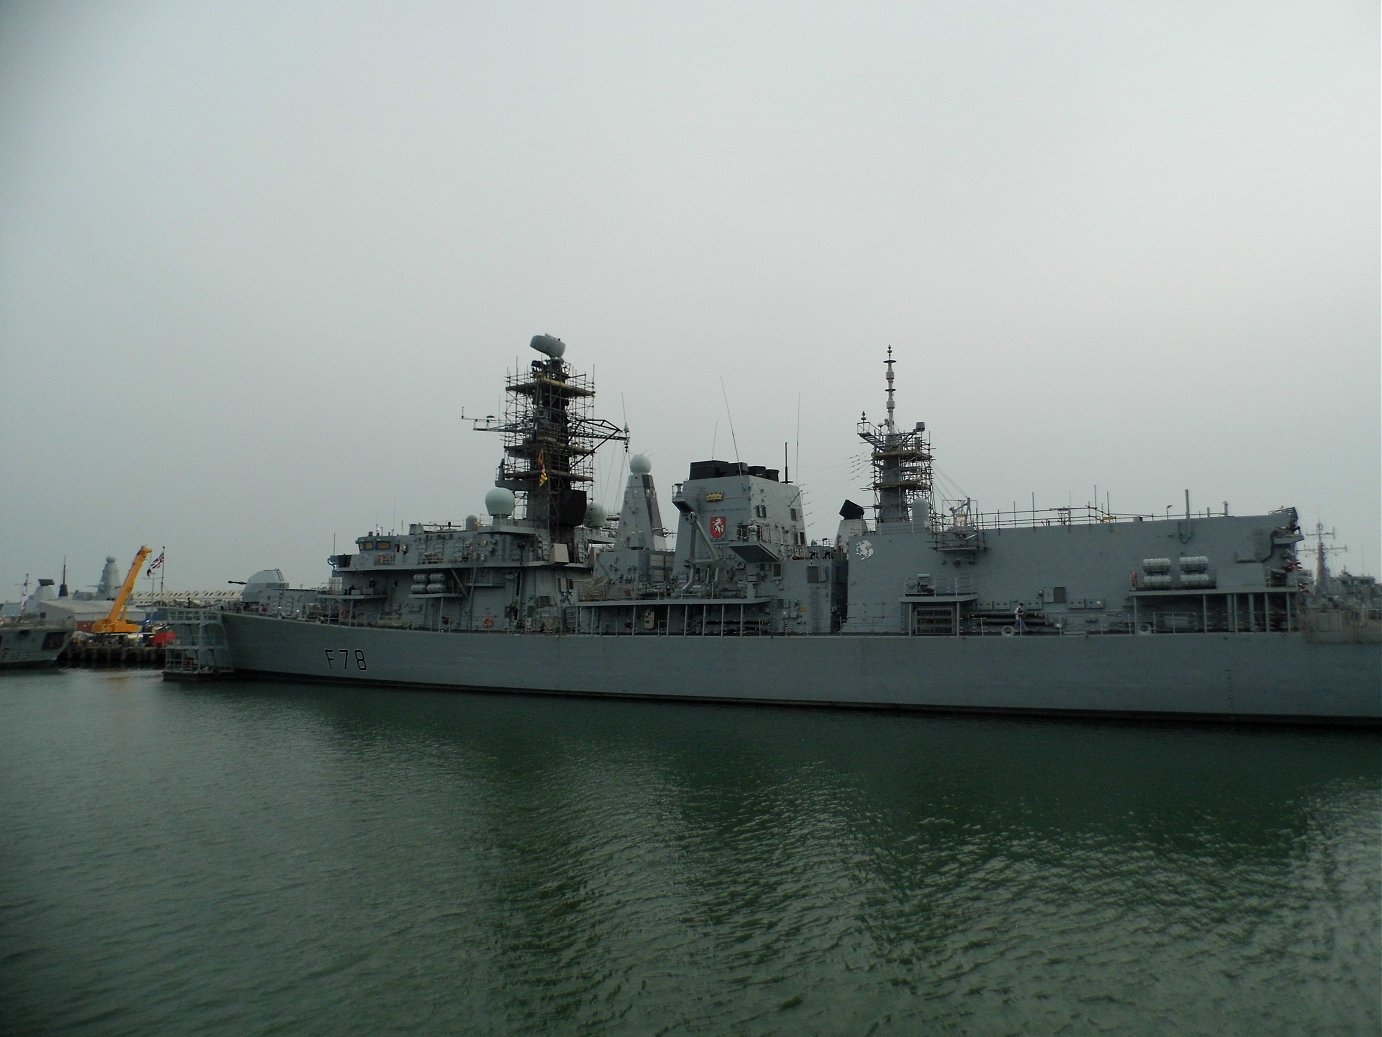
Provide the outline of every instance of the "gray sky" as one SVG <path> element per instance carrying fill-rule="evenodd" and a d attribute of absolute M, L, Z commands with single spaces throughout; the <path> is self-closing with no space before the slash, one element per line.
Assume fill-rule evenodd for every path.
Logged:
<path fill-rule="evenodd" d="M 8 444 L 0 455 L 0 599 L 14 600 L 26 572 L 93 586 L 109 553 L 125 567 L 140 543 L 167 548 L 168 587 L 211 588 L 277 566 L 296 584 L 325 580 L 327 554 L 369 530 L 481 514 L 501 444 L 460 418 L 498 412 L 504 378 L 539 331 L 563 337 L 572 364 L 596 373 L 599 413 L 632 428 L 632 450 L 649 454 L 664 502 L 692 459 L 722 456 L 778 467 L 786 450 L 816 538 L 833 536 L 842 498 L 868 503 L 857 418 L 883 419 L 883 353 L 895 347 L 899 421 L 927 420 L 944 486 L 987 509 L 1106 501 L 1123 513 L 1223 507 L 1242 514 L 1290 504 L 1338 533 L 1333 567 L 1376 573 L 1382 548 L 1379 196 L 1379 12 L 1376 2 L 954 2 L 838 3 L 86 2 L 11 0 L 0 5 L 0 411 Z M 597 497 L 617 508 L 625 456 L 608 446 L 598 469 Z"/>

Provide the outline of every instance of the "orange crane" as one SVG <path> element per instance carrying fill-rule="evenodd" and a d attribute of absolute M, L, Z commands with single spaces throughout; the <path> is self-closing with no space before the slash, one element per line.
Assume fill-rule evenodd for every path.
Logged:
<path fill-rule="evenodd" d="M 140 631 L 140 626 L 123 619 L 127 602 L 136 582 L 139 569 L 151 552 L 151 547 L 141 546 L 134 559 L 126 578 L 107 615 L 91 623 L 91 632 L 97 634 L 117 634 L 136 633 Z"/>

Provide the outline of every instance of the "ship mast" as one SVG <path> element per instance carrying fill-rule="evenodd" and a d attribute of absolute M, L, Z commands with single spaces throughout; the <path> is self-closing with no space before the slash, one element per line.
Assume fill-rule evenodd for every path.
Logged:
<path fill-rule="evenodd" d="M 932 487 L 932 457 L 924 422 L 917 422 L 911 430 L 899 431 L 895 421 L 894 359 L 889 345 L 886 363 L 886 420 L 880 425 L 870 422 L 861 414 L 857 435 L 872 447 L 870 458 L 874 479 L 871 485 L 874 491 L 876 520 L 879 524 L 910 521 L 912 503 L 919 494 L 928 505 L 922 521 L 929 519 L 929 498 Z"/>
<path fill-rule="evenodd" d="M 1331 584 L 1332 578 L 1327 566 L 1326 557 L 1328 552 L 1347 550 L 1345 548 L 1325 545 L 1325 538 L 1334 538 L 1335 530 L 1325 530 L 1323 523 L 1317 523 L 1315 530 L 1311 535 L 1316 539 L 1316 574 L 1315 591 L 1320 594 L 1329 594 L 1332 590 Z"/>
<path fill-rule="evenodd" d="M 562 358 L 566 344 L 550 335 L 536 335 L 529 345 L 545 358 L 531 361 L 528 370 L 509 375 L 506 386 L 508 396 L 503 422 L 475 422 L 476 429 L 503 433 L 505 454 L 496 478 L 496 485 L 512 490 L 523 502 L 523 517 L 550 532 L 555 540 L 568 541 L 571 529 L 584 523 L 588 501 L 585 486 L 593 481 L 593 455 L 600 445 L 611 440 L 627 441 L 627 433 L 608 421 L 590 416 L 590 404 L 596 392 L 589 377 L 576 373 Z"/>

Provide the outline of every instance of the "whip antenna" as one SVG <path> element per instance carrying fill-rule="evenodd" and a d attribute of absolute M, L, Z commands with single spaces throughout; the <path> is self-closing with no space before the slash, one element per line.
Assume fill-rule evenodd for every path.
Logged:
<path fill-rule="evenodd" d="M 723 379 L 721 377 L 720 382 L 729 424 L 730 428 L 732 445 L 734 450 L 736 463 L 740 463 L 740 460 L 731 411 Z"/>

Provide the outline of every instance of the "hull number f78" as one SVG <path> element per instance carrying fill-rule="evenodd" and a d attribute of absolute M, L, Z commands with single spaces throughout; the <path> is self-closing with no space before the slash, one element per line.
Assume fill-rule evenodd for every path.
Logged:
<path fill-rule="evenodd" d="M 353 650 L 345 648 L 333 649 L 324 649 L 328 670 L 358 670 L 363 671 L 367 669 L 365 654 L 362 650 L 357 649 Z"/>

